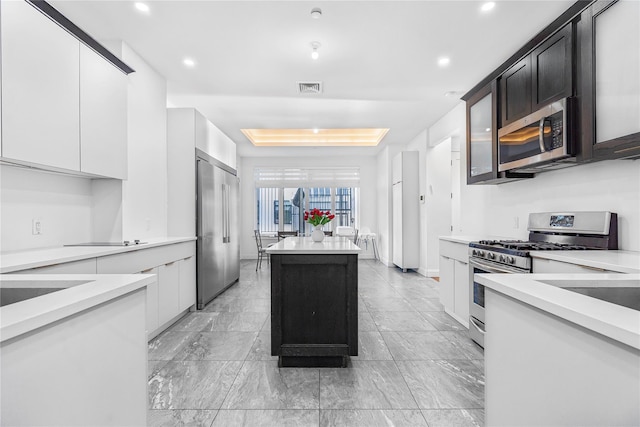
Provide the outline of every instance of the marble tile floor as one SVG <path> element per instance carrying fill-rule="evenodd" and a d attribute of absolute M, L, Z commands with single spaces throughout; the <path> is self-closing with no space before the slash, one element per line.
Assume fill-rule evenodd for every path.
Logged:
<path fill-rule="evenodd" d="M 470 340 L 465 329 L 444 312 L 438 300 L 438 282 L 413 272 L 405 273 L 372 260 L 360 260 L 359 265 L 359 356 L 352 357 L 348 368 L 277 368 L 277 357 L 270 356 L 270 271 L 266 263 L 256 273 L 254 260 L 241 261 L 240 280 L 201 311 L 190 313 L 149 343 L 148 386 L 148 426 L 252 426 L 427 426 L 431 427 L 466 426 L 482 426 L 484 421 L 484 363 L 482 350 Z"/>

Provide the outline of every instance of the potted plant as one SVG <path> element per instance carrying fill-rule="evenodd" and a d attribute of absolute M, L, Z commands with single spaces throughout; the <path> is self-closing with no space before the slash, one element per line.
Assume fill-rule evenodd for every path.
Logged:
<path fill-rule="evenodd" d="M 325 234 L 324 233 L 323 226 L 328 223 L 336 217 L 329 211 L 322 211 L 316 208 L 315 208 L 310 211 L 304 211 L 304 221 L 314 226 L 311 236 L 313 241 L 317 242 L 321 242 L 324 238 Z"/>

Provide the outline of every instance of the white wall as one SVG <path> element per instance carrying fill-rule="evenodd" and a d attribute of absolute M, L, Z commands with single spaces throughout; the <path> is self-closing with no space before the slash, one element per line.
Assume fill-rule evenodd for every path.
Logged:
<path fill-rule="evenodd" d="M 0 170 L 1 185 L 0 202 L 0 251 L 5 252 L 57 246 L 91 240 L 92 236 L 91 214 L 92 210 L 92 190 L 91 181 L 87 179 L 1 165 Z M 42 235 L 32 235 L 32 222 L 33 218 L 40 218 L 42 226 Z"/>
<path fill-rule="evenodd" d="M 367 226 L 371 228 L 372 232 L 376 232 L 376 224 L 378 224 L 378 215 L 377 202 L 378 198 L 376 160 L 373 156 L 344 157 L 336 156 L 334 157 L 303 157 L 299 158 L 293 157 L 240 157 L 238 165 L 238 176 L 240 180 L 240 233 L 241 237 L 240 246 L 240 255 L 242 259 L 249 259 L 256 258 L 257 251 L 253 233 L 255 226 L 255 200 L 254 167 L 329 167 L 352 166 L 360 168 L 360 215 L 358 227 Z"/>
<path fill-rule="evenodd" d="M 123 183 L 123 238 L 129 240 L 156 237 L 165 237 L 167 233 L 167 165 L 166 80 L 152 68 L 135 52 L 123 42 L 122 47 L 122 60 L 137 71 L 129 76 L 128 99 L 128 161 L 129 165 L 128 180 Z"/>

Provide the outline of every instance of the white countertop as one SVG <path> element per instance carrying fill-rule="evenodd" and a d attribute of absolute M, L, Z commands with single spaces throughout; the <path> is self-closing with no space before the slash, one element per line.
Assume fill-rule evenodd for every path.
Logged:
<path fill-rule="evenodd" d="M 491 289 L 590 330 L 640 350 L 640 311 L 621 306 L 580 294 L 546 283 L 542 281 L 574 281 L 583 287 L 615 286 L 615 281 L 625 281 L 627 287 L 631 281 L 633 287 L 640 287 L 640 274 L 628 274 L 624 275 L 614 274 L 477 274 L 476 278 L 477 282 Z"/>
<path fill-rule="evenodd" d="M 47 325 L 118 297 L 145 287 L 156 281 L 155 275 L 142 274 L 128 275 L 71 275 L 25 274 L 23 275 L 8 275 L 0 276 L 0 288 L 66 288 L 59 291 L 0 307 L 0 343 Z"/>
<path fill-rule="evenodd" d="M 533 258 L 547 259 L 574 264 L 631 274 L 640 273 L 640 252 L 616 250 L 601 250 L 577 251 L 531 251 L 530 253 Z"/>
<path fill-rule="evenodd" d="M 483 235 L 481 236 L 477 235 L 473 236 L 467 235 L 462 235 L 460 236 L 439 236 L 440 240 L 450 241 L 456 243 L 468 244 L 472 242 L 476 242 L 482 240 L 513 240 L 516 239 L 512 237 L 496 236 L 489 236 Z"/>
<path fill-rule="evenodd" d="M 138 245 L 120 246 L 76 246 L 47 248 L 4 253 L 0 254 L 0 274 L 40 267 L 110 255 L 151 248 L 153 247 L 186 242 L 196 240 L 196 237 L 181 237 L 177 238 L 164 238 L 146 239 L 146 243 Z"/>
<path fill-rule="evenodd" d="M 326 236 L 322 242 L 315 242 L 309 237 L 289 237 L 267 248 L 266 252 L 270 254 L 357 254 L 362 250 L 353 243 L 350 237 Z"/>

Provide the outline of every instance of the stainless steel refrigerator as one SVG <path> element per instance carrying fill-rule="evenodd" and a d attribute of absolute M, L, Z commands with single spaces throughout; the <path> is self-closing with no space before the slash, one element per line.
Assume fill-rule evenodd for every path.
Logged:
<path fill-rule="evenodd" d="M 239 279 L 239 242 L 238 201 L 239 183 L 234 170 L 198 150 L 197 159 L 197 308 L 201 309 L 224 290 Z"/>

